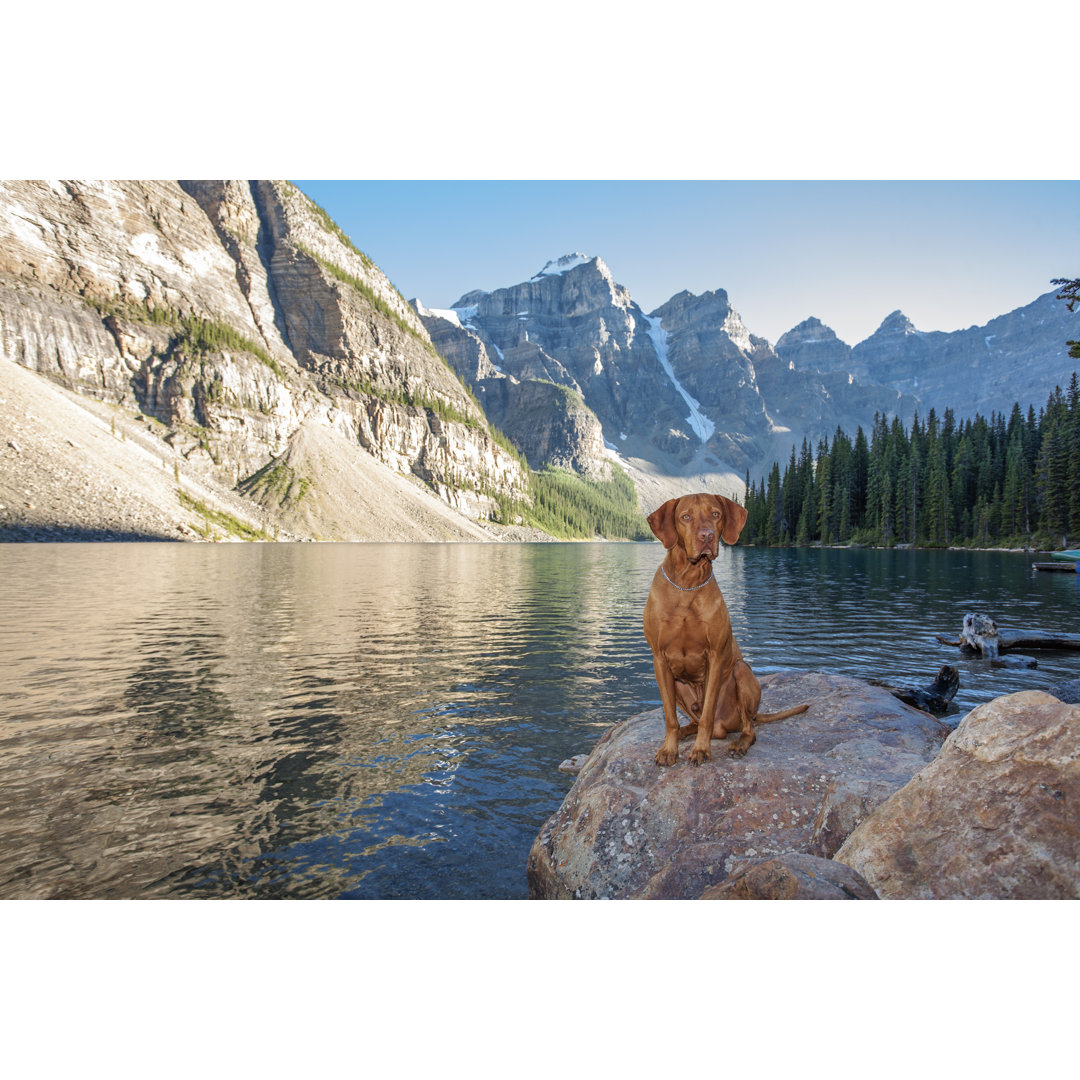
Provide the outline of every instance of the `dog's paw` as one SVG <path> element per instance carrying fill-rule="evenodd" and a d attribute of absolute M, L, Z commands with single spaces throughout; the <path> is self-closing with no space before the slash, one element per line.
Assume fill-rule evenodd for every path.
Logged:
<path fill-rule="evenodd" d="M 741 737 L 728 749 L 729 756 L 736 758 L 740 758 L 745 756 L 747 752 L 756 740 Z"/>
<path fill-rule="evenodd" d="M 657 752 L 655 756 L 656 765 L 665 766 L 669 766 L 674 764 L 678 758 L 678 752 L 677 747 L 673 750 L 663 745 Z"/>
<path fill-rule="evenodd" d="M 711 759 L 711 755 L 708 748 L 695 748 L 691 753 L 689 757 L 690 763 L 695 766 L 700 765 L 704 762 Z"/>

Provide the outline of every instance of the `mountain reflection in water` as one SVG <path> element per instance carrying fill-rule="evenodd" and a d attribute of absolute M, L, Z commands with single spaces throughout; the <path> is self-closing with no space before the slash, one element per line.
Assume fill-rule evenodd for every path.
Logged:
<path fill-rule="evenodd" d="M 565 757 L 588 750 L 608 725 L 659 703 L 640 615 L 662 548 L 655 544 L 419 545 L 259 545 L 27 544 L 2 547 L 0 648 L 0 897 L 524 898 L 525 862 L 530 843 L 573 781 L 556 768 Z M 759 674 L 789 666 L 923 684 L 947 661 L 961 667 L 960 709 L 1020 688 L 1042 688 L 1080 673 L 1077 654 L 1040 654 L 1038 670 L 994 670 L 934 641 L 935 633 L 956 633 L 966 610 L 985 610 L 1003 625 L 1075 630 L 1080 592 L 1072 576 L 1032 574 L 1029 556 L 954 552 L 776 551 L 725 549 L 715 567 L 742 649 Z"/>

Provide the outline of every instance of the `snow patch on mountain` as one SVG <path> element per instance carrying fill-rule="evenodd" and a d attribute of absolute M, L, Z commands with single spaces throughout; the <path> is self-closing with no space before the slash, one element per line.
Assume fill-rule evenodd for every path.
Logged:
<path fill-rule="evenodd" d="M 547 276 L 557 276 L 567 272 L 577 266 L 584 265 L 594 260 L 590 256 L 577 252 L 547 262 L 543 268 L 529 280 L 536 281 Z"/>
<path fill-rule="evenodd" d="M 744 353 L 751 353 L 753 349 L 750 334 L 748 330 L 737 313 L 731 311 L 725 319 L 722 329 L 733 343 Z"/>
<path fill-rule="evenodd" d="M 417 313 L 422 317 L 434 317 L 442 319 L 460 328 L 464 328 L 458 311 L 454 309 L 429 309 L 418 300 L 415 302 Z"/>
<path fill-rule="evenodd" d="M 702 442 L 707 442 L 715 432 L 715 425 L 702 412 L 699 403 L 678 382 L 668 357 L 667 344 L 668 333 L 661 325 L 661 318 L 651 318 L 646 315 L 647 332 L 651 339 L 661 365 L 673 385 L 690 409 L 690 413 L 686 418 L 692 429 Z"/>

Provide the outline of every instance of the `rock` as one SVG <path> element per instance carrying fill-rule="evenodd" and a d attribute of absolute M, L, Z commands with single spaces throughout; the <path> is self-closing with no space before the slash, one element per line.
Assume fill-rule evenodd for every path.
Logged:
<path fill-rule="evenodd" d="M 829 858 L 857 825 L 931 760 L 949 731 L 942 723 L 901 703 L 887 691 L 847 677 L 803 672 L 780 672 L 762 676 L 763 711 L 776 711 L 808 701 L 808 713 L 758 728 L 758 740 L 743 760 L 730 759 L 716 740 L 711 761 L 700 767 L 691 766 L 685 753 L 672 768 L 658 768 L 653 756 L 664 735 L 662 709 L 642 713 L 609 729 L 594 748 L 562 805 L 543 827 L 530 851 L 527 874 L 532 898 L 696 898 L 745 868 L 747 859 L 768 859 L 794 852 Z"/>
<path fill-rule="evenodd" d="M 878 897 L 864 879 L 848 866 L 833 860 L 803 853 L 790 853 L 771 859 L 748 860 L 746 869 L 737 870 L 725 883 L 707 888 L 700 899 L 709 900 L 836 900 L 851 899 L 874 900 Z"/>
<path fill-rule="evenodd" d="M 971 711 L 947 740 L 937 758 L 883 804 L 849 836 L 834 858 L 858 871 L 882 898 L 1005 899 L 1080 898 L 1080 819 L 1075 810 L 1080 801 L 1080 708 L 1038 691 L 1026 691 L 993 700 Z"/>
<path fill-rule="evenodd" d="M 583 767 L 588 758 L 588 754 L 579 754 L 563 761 L 558 767 L 560 771 L 571 773 L 579 773 Z"/>

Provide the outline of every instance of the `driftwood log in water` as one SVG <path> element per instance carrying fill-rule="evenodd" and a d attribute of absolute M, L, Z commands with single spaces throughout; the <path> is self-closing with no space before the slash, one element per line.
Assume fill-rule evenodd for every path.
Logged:
<path fill-rule="evenodd" d="M 963 651 L 980 653 L 984 658 L 993 660 L 998 659 L 1000 652 L 1021 649 L 1041 649 L 1080 650 L 1080 634 L 1026 630 L 1013 630 L 999 629 L 993 619 L 983 614 L 969 614 L 964 617 L 963 629 L 958 639 L 937 638 L 941 643 L 959 646 Z"/>
<path fill-rule="evenodd" d="M 883 688 L 906 704 L 938 717 L 945 715 L 959 687 L 959 674 L 956 668 L 950 665 L 945 665 L 940 669 L 932 683 L 921 688 L 896 687 L 879 680 L 867 680 L 873 685 Z"/>

